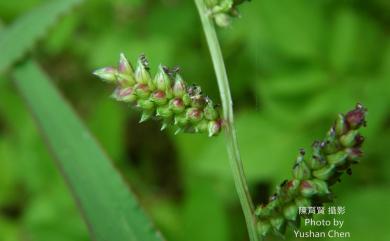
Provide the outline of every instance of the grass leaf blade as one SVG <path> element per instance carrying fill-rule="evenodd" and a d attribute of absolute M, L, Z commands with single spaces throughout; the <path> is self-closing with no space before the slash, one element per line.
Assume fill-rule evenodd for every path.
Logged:
<path fill-rule="evenodd" d="M 86 128 L 73 112 L 71 108 L 63 99 L 47 77 L 34 62 L 28 62 L 14 69 L 13 75 L 17 88 L 25 99 L 36 119 L 48 144 L 56 158 L 59 166 L 68 183 L 72 190 L 95 241 L 162 241 L 160 235 L 156 232 L 138 204 L 134 196 L 128 189 L 122 179 Z"/>

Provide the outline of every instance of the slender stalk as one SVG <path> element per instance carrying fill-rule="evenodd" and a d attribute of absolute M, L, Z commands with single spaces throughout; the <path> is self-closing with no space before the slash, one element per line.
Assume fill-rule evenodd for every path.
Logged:
<path fill-rule="evenodd" d="M 256 230 L 256 220 L 254 214 L 254 206 L 247 185 L 239 150 L 234 124 L 232 99 L 230 91 L 229 83 L 223 58 L 217 35 L 215 29 L 214 24 L 208 13 L 207 7 L 205 5 L 204 0 L 194 0 L 198 9 L 206 38 L 211 56 L 218 83 L 222 105 L 224 121 L 225 121 L 224 126 L 230 163 L 233 174 L 235 185 L 243 211 L 248 229 L 249 236 L 251 241 L 258 241 L 259 237 Z"/>

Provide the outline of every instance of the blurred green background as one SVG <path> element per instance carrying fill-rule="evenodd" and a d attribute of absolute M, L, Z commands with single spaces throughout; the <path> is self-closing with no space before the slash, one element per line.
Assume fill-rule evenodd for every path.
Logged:
<path fill-rule="evenodd" d="M 233 95 L 238 135 L 248 181 L 256 203 L 264 202 L 282 180 L 290 177 L 291 168 L 300 147 L 309 148 L 313 140 L 322 138 L 338 113 L 351 109 L 358 101 L 369 109 L 368 126 L 365 130 L 364 159 L 354 168 L 352 177 L 342 177 L 343 181 L 335 187 L 336 205 L 346 206 L 344 231 L 352 232 L 350 240 L 390 240 L 390 157 L 389 153 L 390 135 L 390 3 L 386 0 L 316 0 L 255 0 L 240 6 L 241 18 L 234 21 L 231 27 L 219 31 Z M 30 51 L 83 119 L 134 190 L 148 213 L 167 239 L 171 241 L 191 240 L 196 241 L 236 241 L 247 240 L 245 224 L 233 183 L 222 136 L 210 139 L 202 135 L 180 134 L 175 136 L 172 131 L 159 131 L 160 123 L 151 121 L 138 125 L 139 114 L 126 106 L 109 98 L 111 88 L 92 76 L 91 72 L 98 67 L 116 64 L 120 52 L 124 52 L 133 63 L 139 54 L 144 53 L 149 57 L 153 73 L 160 62 L 170 66 L 180 65 L 185 80 L 198 84 L 215 100 L 220 100 L 212 66 L 194 3 L 188 0 L 88 0 L 63 17 Z M 0 76 L 0 241 L 90 241 L 86 228 L 71 196 L 25 105 L 6 74 Z M 0 26 L 7 26 L 19 16 L 45 1 L 40 0 L 0 1 Z M 286 240 L 294 240 L 291 230 Z"/>

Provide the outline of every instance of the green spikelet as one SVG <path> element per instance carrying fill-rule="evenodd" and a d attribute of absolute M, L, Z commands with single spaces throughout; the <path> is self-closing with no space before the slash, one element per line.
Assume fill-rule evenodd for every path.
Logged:
<path fill-rule="evenodd" d="M 231 22 L 232 22 L 233 18 L 241 16 L 240 15 L 237 8 L 238 4 L 239 5 L 246 1 L 251 1 L 249 0 L 204 0 L 207 7 L 211 16 L 213 17 L 216 24 L 220 27 L 226 27 L 230 26 Z"/>
<path fill-rule="evenodd" d="M 120 55 L 118 68 L 108 67 L 100 68 L 92 73 L 106 82 L 115 84 L 116 88 L 112 97 L 118 101 L 130 103 L 142 112 L 140 123 L 153 118 L 162 121 L 161 131 L 165 129 L 170 125 L 174 125 L 177 127 L 176 134 L 182 131 L 186 132 L 207 133 L 211 137 L 219 134 L 222 127 L 222 119 L 219 111 L 210 99 L 202 94 L 200 87 L 195 85 L 187 86 L 178 72 L 178 69 L 170 69 L 166 66 L 160 65 L 155 76 L 151 75 L 148 61 L 144 55 L 140 56 L 137 62 L 137 67 L 134 69 L 123 54 Z"/>
<path fill-rule="evenodd" d="M 351 165 L 356 163 L 362 154 L 361 147 L 364 139 L 359 133 L 360 127 L 365 126 L 365 120 L 366 110 L 362 105 L 358 104 L 355 109 L 349 112 L 345 116 L 340 114 L 323 141 L 315 141 L 312 146 L 312 155 L 308 157 L 302 148 L 293 167 L 293 179 L 284 181 L 278 188 L 276 192 L 270 199 L 268 204 L 261 204 L 256 210 L 255 214 L 258 220 L 257 227 L 259 236 L 264 237 L 272 232 L 277 235 L 284 235 L 286 228 L 286 224 L 295 227 L 299 227 L 300 222 L 300 218 L 298 214 L 299 207 L 307 207 L 313 204 L 319 206 L 326 202 L 332 201 L 332 197 L 330 187 L 336 182 L 340 180 L 340 176 L 345 172 L 350 175 L 351 173 Z"/>

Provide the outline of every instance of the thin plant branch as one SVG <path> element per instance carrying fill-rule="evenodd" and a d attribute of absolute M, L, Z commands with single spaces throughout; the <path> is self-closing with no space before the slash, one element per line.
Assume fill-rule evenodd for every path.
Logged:
<path fill-rule="evenodd" d="M 233 107 L 228 78 L 221 50 L 216 32 L 213 21 L 208 13 L 208 10 L 203 0 L 195 0 L 195 3 L 199 12 L 201 21 L 208 45 L 217 79 L 221 99 L 224 122 L 224 127 L 230 163 L 233 175 L 235 185 L 246 221 L 249 235 L 251 241 L 258 241 L 259 239 L 256 228 L 256 218 L 254 214 L 254 206 L 249 192 L 241 159 L 234 124 Z"/>

